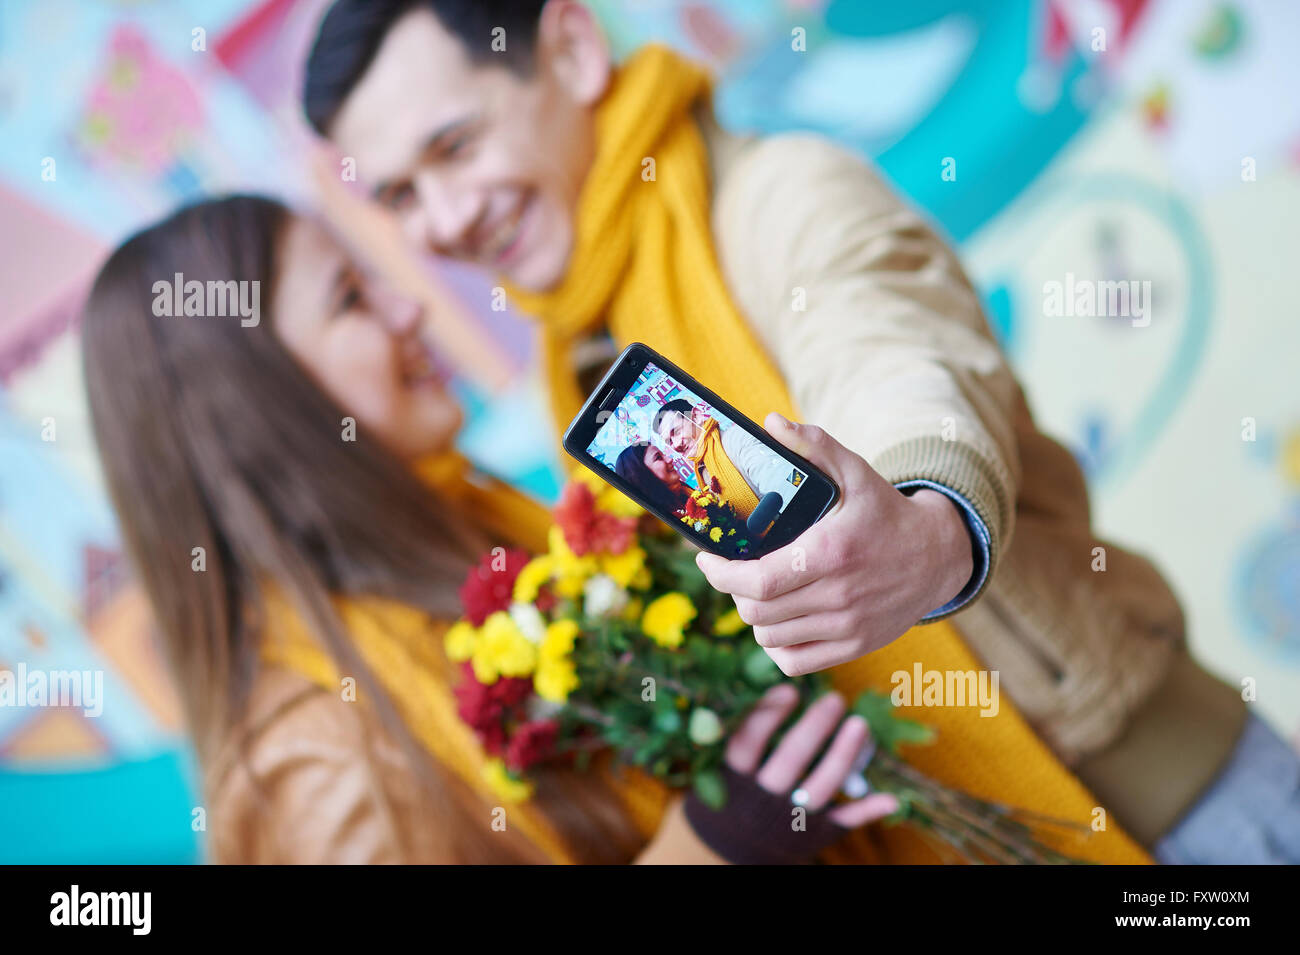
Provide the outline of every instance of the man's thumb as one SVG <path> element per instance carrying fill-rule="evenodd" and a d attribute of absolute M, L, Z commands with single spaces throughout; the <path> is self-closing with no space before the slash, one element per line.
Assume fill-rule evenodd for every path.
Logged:
<path fill-rule="evenodd" d="M 854 470 L 864 465 L 863 459 L 841 444 L 819 426 L 791 422 L 779 413 L 771 412 L 765 420 L 765 427 L 774 438 L 791 450 L 804 457 L 824 471 L 844 489 Z"/>

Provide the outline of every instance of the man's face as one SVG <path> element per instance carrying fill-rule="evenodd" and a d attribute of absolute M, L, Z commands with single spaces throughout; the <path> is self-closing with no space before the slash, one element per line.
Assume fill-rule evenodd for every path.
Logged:
<path fill-rule="evenodd" d="M 501 65 L 475 65 L 459 41 L 428 10 L 416 10 L 400 19 L 386 36 L 371 66 L 345 101 L 329 131 L 342 153 L 355 159 L 359 176 L 374 187 L 377 198 L 398 212 L 411 239 L 435 253 L 480 265 L 529 290 L 546 290 L 562 280 L 575 242 L 575 209 L 594 148 L 593 107 L 608 77 L 608 57 L 603 60 L 604 78 L 595 51 L 568 42 L 566 28 L 590 15 L 561 6 L 565 13 L 543 13 L 533 74 L 522 78 Z"/>
<path fill-rule="evenodd" d="M 700 430 L 696 424 L 689 418 L 676 411 L 670 411 L 662 415 L 659 425 L 659 435 L 667 444 L 677 452 L 688 458 L 695 454 Z"/>

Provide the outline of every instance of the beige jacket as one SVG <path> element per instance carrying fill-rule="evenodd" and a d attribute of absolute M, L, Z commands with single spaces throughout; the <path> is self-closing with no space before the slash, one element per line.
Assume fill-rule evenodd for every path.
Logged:
<path fill-rule="evenodd" d="M 1068 451 L 1037 429 L 1020 387 L 992 336 L 977 295 L 947 244 L 860 158 L 818 136 L 793 134 L 746 140 L 729 135 L 701 115 L 715 168 L 713 227 L 717 253 L 734 298 L 782 372 L 803 420 L 820 425 L 893 483 L 926 478 L 952 489 L 971 502 L 990 532 L 993 570 L 978 598 L 956 613 L 953 622 L 1043 738 L 1138 838 L 1149 845 L 1172 825 L 1222 766 L 1244 724 L 1245 708 L 1237 692 L 1197 667 L 1187 655 L 1182 612 L 1173 593 L 1150 561 L 1092 535 L 1085 477 Z M 1093 571 L 1097 548 L 1104 548 L 1105 571 Z"/>

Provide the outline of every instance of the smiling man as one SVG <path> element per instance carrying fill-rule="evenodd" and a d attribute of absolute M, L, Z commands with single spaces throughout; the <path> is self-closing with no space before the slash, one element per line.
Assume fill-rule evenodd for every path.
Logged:
<path fill-rule="evenodd" d="M 655 415 L 651 427 L 666 444 L 689 461 L 694 470 L 699 487 L 712 489 L 733 507 L 738 516 L 747 519 L 767 493 L 777 493 L 782 499 L 782 508 L 789 503 L 798 487 L 789 480 L 791 466 L 743 429 L 733 425 L 723 430 L 716 419 L 706 416 L 702 425 L 697 421 L 691 403 L 679 398 L 666 403 Z"/>
<path fill-rule="evenodd" d="M 572 30 L 573 14 L 551 16 L 547 34 L 559 34 L 544 50 L 537 49 L 540 4 L 464 2 L 444 5 L 459 30 L 482 38 L 482 44 L 467 46 L 444 27 L 427 4 L 381 0 L 336 6 L 327 17 L 309 69 L 305 106 L 309 120 L 354 158 L 378 200 L 401 214 L 413 241 L 441 255 L 468 261 L 503 275 L 521 287 L 538 290 L 553 286 L 563 275 L 575 241 L 574 211 L 595 147 L 590 111 L 608 83 L 609 58 L 595 53 L 596 36 Z M 494 30 L 501 31 L 498 51 L 493 51 Z"/>
<path fill-rule="evenodd" d="M 1094 538 L 1085 483 L 1072 455 L 1036 428 L 1017 382 L 991 335 L 977 295 L 952 252 L 862 159 L 815 135 L 740 138 L 718 128 L 710 109 L 709 78 L 676 53 L 648 46 L 616 68 L 590 11 L 573 0 L 339 0 L 329 9 L 306 67 L 305 108 L 310 122 L 356 162 L 378 199 L 401 216 L 411 240 L 431 252 L 474 263 L 503 277 L 515 304 L 538 320 L 557 423 L 567 422 L 581 404 L 580 369 L 576 358 L 594 339 L 644 340 L 760 420 L 771 410 L 821 426 L 792 424 L 779 413 L 765 425 L 778 439 L 831 474 L 844 492 L 840 504 L 800 539 L 756 562 L 699 556 L 709 581 L 732 596 L 757 639 L 787 674 L 836 666 L 863 657 L 927 669 L 965 669 L 972 650 L 1055 754 L 1148 847 L 1170 862 L 1300 860 L 1300 814 L 1294 783 L 1274 785 L 1279 814 L 1263 813 L 1244 796 L 1263 761 L 1285 767 L 1294 782 L 1296 758 L 1265 725 L 1251 718 L 1236 690 L 1203 671 L 1187 653 L 1181 608 L 1156 569 L 1142 558 Z M 1034 746 L 1018 736 L 1007 707 L 983 725 L 952 723 L 940 733 L 939 747 L 982 739 L 986 753 Z M 959 636 L 947 626 L 908 629 L 958 612 Z M 1016 759 L 1002 776 L 1044 778 Z M 1227 840 L 1228 817 L 1253 836 Z M 990 726 L 1001 727 L 1002 750 L 988 748 Z"/>

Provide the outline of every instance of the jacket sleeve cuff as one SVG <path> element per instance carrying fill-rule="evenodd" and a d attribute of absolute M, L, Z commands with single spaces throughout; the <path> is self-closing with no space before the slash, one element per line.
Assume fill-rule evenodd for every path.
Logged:
<path fill-rule="evenodd" d="M 949 488 L 930 480 L 911 480 L 894 485 L 903 493 L 910 494 L 921 488 L 928 488 L 943 494 L 951 500 L 962 513 L 971 538 L 973 565 L 972 576 L 964 588 L 951 600 L 921 619 L 921 623 L 934 621 L 958 611 L 971 601 L 984 587 L 991 568 L 991 546 L 988 528 L 975 509 L 966 498 Z"/>

